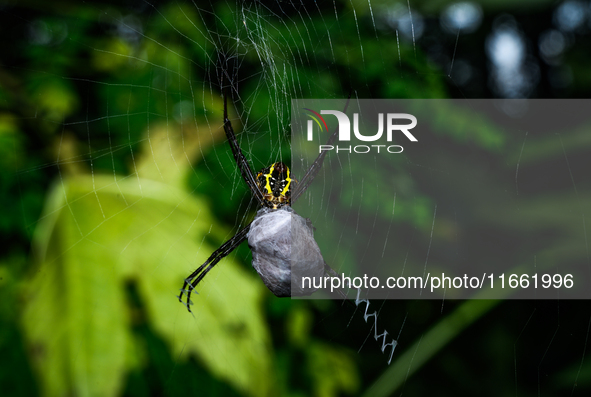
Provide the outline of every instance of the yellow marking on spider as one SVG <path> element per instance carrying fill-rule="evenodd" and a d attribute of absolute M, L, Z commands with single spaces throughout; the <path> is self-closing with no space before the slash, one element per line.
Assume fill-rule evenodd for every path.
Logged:
<path fill-rule="evenodd" d="M 286 165 L 287 174 L 286 179 L 287 183 L 285 187 L 281 193 L 282 196 L 285 196 L 288 191 L 290 187 L 291 181 L 292 181 L 290 177 L 290 171 L 288 167 Z"/>
<path fill-rule="evenodd" d="M 265 173 L 266 183 L 265 188 L 269 194 L 273 194 L 270 184 L 270 178 L 274 169 L 274 165 L 276 164 L 273 164 L 269 169 L 269 171 L 266 175 Z"/>

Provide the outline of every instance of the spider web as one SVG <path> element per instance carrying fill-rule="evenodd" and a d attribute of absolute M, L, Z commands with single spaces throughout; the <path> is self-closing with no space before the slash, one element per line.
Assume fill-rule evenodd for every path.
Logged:
<path fill-rule="evenodd" d="M 26 343 L 47 348 L 48 355 L 34 363 L 41 386 L 54 393 L 64 390 L 54 373 L 65 373 L 82 380 L 79 393 L 87 392 L 94 379 L 115 379 L 103 385 L 102 393 L 120 393 L 126 380 L 119 373 L 140 371 L 146 363 L 138 329 L 143 324 L 165 342 L 173 361 L 165 365 L 166 388 L 171 394 L 178 376 L 195 376 L 201 367 L 243 394 L 269 394 L 275 387 L 267 378 L 284 379 L 297 372 L 293 363 L 278 370 L 275 366 L 292 348 L 305 359 L 312 389 L 326 387 L 334 394 L 369 389 L 384 396 L 402 389 L 410 394 L 481 389 L 464 378 L 509 385 L 509 391 L 579 391 L 589 367 L 586 358 L 590 319 L 588 307 L 571 301 L 519 302 L 492 310 L 498 301 L 371 301 L 349 308 L 335 302 L 284 302 L 270 296 L 249 266 L 250 256 L 245 244 L 225 259 L 206 277 L 193 298 L 193 318 L 175 298 L 184 278 L 200 265 L 216 248 L 252 220 L 256 205 L 237 169 L 223 133 L 222 93 L 231 98 L 230 117 L 241 148 L 255 171 L 278 160 L 289 163 L 291 155 L 291 100 L 301 98 L 376 98 L 453 96 L 464 98 L 483 96 L 491 91 L 496 97 L 534 97 L 540 78 L 559 90 L 569 86 L 569 69 L 552 54 L 581 31 L 568 30 L 568 9 L 557 7 L 554 22 L 538 36 L 548 71 L 532 60 L 520 22 L 506 15 L 494 19 L 487 41 L 491 75 L 462 48 L 472 41 L 469 23 L 453 31 L 453 13 L 447 8 L 432 11 L 420 4 L 369 2 L 288 2 L 152 3 L 141 1 L 132 6 L 85 5 L 83 9 L 55 14 L 39 12 L 23 17 L 16 8 L 3 10 L 20 16 L 16 25 L 25 27 L 31 50 L 49 55 L 25 69 L 16 63 L 4 67 L 30 82 L 18 121 L 32 120 L 47 147 L 34 148 L 39 161 L 17 165 L 16 173 L 24 187 L 34 175 L 45 175 L 48 194 L 41 217 L 22 211 L 26 227 L 35 231 L 33 264 L 22 319 Z M 520 225 L 498 219 L 495 233 L 469 224 L 505 193 L 522 199 L 516 207 L 539 233 L 525 250 L 509 247 L 500 260 L 528 263 L 530 271 L 549 258 L 543 246 L 557 247 L 552 256 L 589 263 L 587 222 L 589 181 L 585 123 L 563 133 L 523 131 L 516 137 L 481 129 L 477 139 L 453 125 L 431 136 L 435 159 L 405 153 L 392 159 L 396 182 L 375 179 L 380 163 L 374 158 L 366 163 L 361 180 L 353 180 L 352 163 L 345 157 L 329 155 L 317 179 L 318 194 L 307 194 L 300 201 L 307 207 L 327 263 L 338 271 L 351 272 L 357 259 L 373 248 L 366 238 L 356 246 L 348 244 L 351 234 L 370 236 L 381 221 L 387 225 L 382 254 L 391 257 L 397 273 L 411 261 L 429 264 L 444 259 L 488 262 L 487 254 L 467 250 L 465 246 L 497 238 L 507 231 L 524 232 Z M 355 191 L 342 190 L 338 200 L 351 218 L 370 219 L 368 229 L 330 231 L 336 216 L 328 186 L 348 181 Z M 467 163 L 474 170 L 465 181 L 480 188 L 460 190 L 465 195 L 441 194 L 446 176 L 461 172 Z M 71 363 L 98 369 L 97 357 L 115 347 L 124 354 L 107 354 L 113 373 L 71 370 Z M 509 40 L 518 56 L 495 63 L 495 43 Z M 422 371 L 434 380 L 432 389 L 413 374 Z M 496 179 L 510 174 L 510 194 Z M 495 368 L 480 373 L 472 362 L 488 366 L 492 359 Z M 79 57 L 88 61 L 90 72 L 71 60 Z M 183 366 L 196 357 L 199 369 Z M 393 356 L 387 342 L 399 340 Z M 554 246 L 555 233 L 565 240 Z M 45 365 L 57 369 L 53 374 L 42 369 Z M 505 239 L 491 242 L 507 248 Z M 549 207 L 554 216 L 540 216 Z M 280 388 L 296 387 L 285 380 Z M 65 350 L 77 352 L 66 359 Z"/>

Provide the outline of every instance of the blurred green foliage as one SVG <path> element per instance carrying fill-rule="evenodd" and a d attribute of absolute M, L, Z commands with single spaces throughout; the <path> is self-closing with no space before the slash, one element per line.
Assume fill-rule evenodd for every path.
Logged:
<path fill-rule="evenodd" d="M 427 25 L 426 49 L 374 23 L 388 4 L 359 2 L 314 3 L 314 7 L 223 2 L 201 5 L 174 2 L 90 3 L 61 2 L 0 5 L 4 37 L 0 61 L 0 237 L 4 240 L 0 253 L 0 389 L 7 395 L 283 395 L 287 396 L 388 395 L 404 386 L 407 394 L 469 395 L 477 388 L 482 395 L 527 394 L 545 387 L 554 395 L 578 384 L 587 391 L 591 368 L 585 360 L 588 312 L 582 304 L 540 305 L 511 302 L 511 309 L 494 311 L 497 301 L 444 302 L 388 302 L 380 306 L 381 326 L 395 334 L 405 323 L 391 368 L 362 315 L 329 302 L 295 302 L 273 298 L 251 270 L 246 244 L 211 272 L 193 297 L 193 317 L 176 298 L 184 278 L 253 214 L 247 191 L 237 172 L 222 130 L 222 89 L 228 90 L 235 104 L 230 117 L 255 170 L 279 158 L 289 161 L 289 98 L 296 97 L 345 98 L 352 90 L 354 98 L 441 98 L 451 96 L 490 96 L 485 68 L 471 88 L 457 88 L 428 51 L 435 47 L 456 51 L 456 38 L 441 34 L 437 23 Z M 528 141 L 527 151 L 522 150 L 523 136 L 513 136 L 479 114 L 439 108 L 416 110 L 431 113 L 435 146 L 427 158 L 395 158 L 396 171 L 387 182 L 373 180 L 372 164 L 365 164 L 366 184 L 384 188 L 360 199 L 345 190 L 339 203 L 373 216 L 376 201 L 396 196 L 396 211 L 380 205 L 379 220 L 394 221 L 398 229 L 391 250 L 414 261 L 424 261 L 425 250 L 409 248 L 408 235 L 427 242 L 433 233 L 437 242 L 473 247 L 463 260 L 494 261 L 481 254 L 488 245 L 504 247 L 526 231 L 536 238 L 516 257 L 501 257 L 518 267 L 532 250 L 552 264 L 585 259 L 580 213 L 587 212 L 588 168 L 589 133 L 586 125 L 558 138 L 552 133 Z M 514 165 L 520 161 L 522 173 L 541 172 L 561 162 L 568 152 L 575 175 L 560 174 L 551 187 L 523 186 L 516 212 L 498 216 L 495 204 L 501 206 L 515 174 Z M 583 96 L 587 91 L 589 54 L 575 49 L 564 56 L 574 70 L 573 96 Z M 459 50 L 462 57 L 482 66 L 485 36 L 496 14 L 487 8 L 482 30 L 465 40 L 478 43 Z M 424 166 L 444 152 L 449 156 L 447 171 L 475 183 L 444 184 Z M 542 318 L 531 320 L 539 342 L 512 335 L 516 322 L 525 330 L 538 307 Z M 441 209 L 434 226 L 433 207 L 439 203 L 454 202 L 468 220 Z M 544 30 L 553 10 L 543 1 L 536 1 L 542 15 L 534 31 Z M 344 250 L 330 261 L 352 269 L 352 258 Z M 446 2 L 418 2 L 418 10 L 442 10 Z M 560 352 L 544 352 L 556 335 Z M 477 157 L 475 169 L 465 169 L 465 157 Z M 471 325 L 474 332 L 456 342 L 452 341 Z M 562 325 L 560 329 L 542 326 L 551 319 Z M 421 380 L 413 383 L 408 377 L 419 370 Z M 490 230 L 506 239 L 491 242 Z M 514 385 L 515 371 L 527 381 Z"/>
<path fill-rule="evenodd" d="M 255 395 L 271 376 L 268 338 L 260 309 L 262 287 L 228 259 L 222 279 L 199 292 L 208 298 L 208 307 L 202 306 L 194 318 L 185 314 L 185 308 L 172 296 L 190 268 L 179 263 L 179 257 L 200 264 L 215 247 L 199 242 L 210 226 L 212 220 L 202 213 L 206 205 L 182 191 L 177 191 L 146 179 L 129 179 L 117 182 L 109 176 L 74 177 L 52 190 L 34 242 L 40 260 L 39 269 L 27 285 L 23 325 L 28 342 L 39 350 L 32 356 L 47 394 L 111 395 L 119 393 L 128 370 L 145 365 L 145 348 L 132 339 L 131 326 L 137 314 L 129 309 L 126 294 L 126 283 L 133 283 L 145 312 L 145 318 L 159 335 L 168 340 L 172 354 L 193 353 L 199 356 L 212 373 L 233 384 L 238 389 Z M 235 302 L 240 302 L 250 309 L 237 312 Z M 229 363 L 220 357 L 233 357 Z M 84 218 L 72 214 L 87 214 Z M 199 338 L 192 336 L 197 331 Z"/>

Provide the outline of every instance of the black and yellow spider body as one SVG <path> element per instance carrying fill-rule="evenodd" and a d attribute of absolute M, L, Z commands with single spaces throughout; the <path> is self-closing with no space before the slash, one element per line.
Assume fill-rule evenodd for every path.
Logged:
<path fill-rule="evenodd" d="M 278 209 L 285 205 L 291 206 L 291 189 L 296 181 L 291 177 L 289 168 L 283 162 L 277 162 L 259 171 L 256 177 L 256 183 L 263 196 L 263 200 L 262 204 L 266 207 L 274 209 Z"/>
<path fill-rule="evenodd" d="M 317 277 L 328 274 L 337 275 L 324 261 L 313 236 L 313 228 L 310 222 L 295 213 L 291 206 L 306 190 L 321 168 L 327 151 L 322 151 L 299 182 L 291 176 L 289 168 L 283 162 L 277 162 L 254 174 L 250 165 L 240 148 L 228 116 L 227 105 L 227 97 L 224 96 L 224 130 L 238 168 L 255 199 L 261 206 L 254 220 L 240 230 L 230 239 L 223 244 L 198 268 L 185 279 L 179 298 L 190 311 L 191 293 L 208 272 L 222 259 L 233 251 L 239 245 L 247 239 L 253 255 L 253 266 L 271 292 L 280 297 L 308 295 L 314 292 L 316 288 L 304 288 L 301 284 L 302 275 Z M 337 138 L 337 129 L 326 142 L 329 146 Z M 182 299 L 186 295 L 186 304 Z"/>

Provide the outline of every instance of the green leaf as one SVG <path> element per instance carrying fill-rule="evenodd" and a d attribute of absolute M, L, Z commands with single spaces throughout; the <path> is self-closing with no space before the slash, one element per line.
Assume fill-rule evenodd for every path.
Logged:
<path fill-rule="evenodd" d="M 51 190 L 44 215 L 37 228 L 34 244 L 38 265 L 25 291 L 25 308 L 22 321 L 27 341 L 44 395 L 116 395 L 121 391 L 126 374 L 134 367 L 143 365 L 146 356 L 132 339 L 131 326 L 133 317 L 127 301 L 126 284 L 135 283 L 152 328 L 168 343 L 174 357 L 183 360 L 194 355 L 215 375 L 247 394 L 265 395 L 268 391 L 263 385 L 272 385 L 270 340 L 261 309 L 263 286 L 255 276 L 245 272 L 228 256 L 199 286 L 199 294 L 192 295 L 194 318 L 176 298 L 184 278 L 204 261 L 216 248 L 203 239 L 215 227 L 204 202 L 185 191 L 162 183 L 136 177 L 118 178 L 96 174 L 66 179 Z M 221 241 L 232 234 L 214 238 Z"/>
<path fill-rule="evenodd" d="M 311 378 L 313 379 L 315 391 L 315 395 L 326 397 L 338 396 L 343 392 L 347 394 L 352 394 L 358 390 L 360 383 L 352 354 L 337 348 L 321 342 L 312 342 L 307 352 L 307 367 Z"/>

